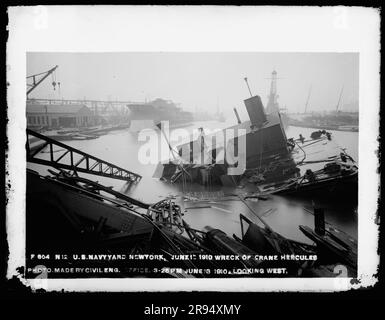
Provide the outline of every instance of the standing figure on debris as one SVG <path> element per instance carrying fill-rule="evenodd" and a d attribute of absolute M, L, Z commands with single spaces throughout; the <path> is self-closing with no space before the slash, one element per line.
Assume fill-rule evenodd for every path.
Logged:
<path fill-rule="evenodd" d="M 307 169 L 309 170 L 306 170 L 305 174 L 305 178 L 310 182 L 314 182 L 316 181 L 316 177 L 314 173 L 311 169 Z"/>
<path fill-rule="evenodd" d="M 305 140 L 305 138 L 301 135 L 303 134 L 299 134 L 299 139 L 302 143 L 303 144 Z"/>
<path fill-rule="evenodd" d="M 287 145 L 291 148 L 293 149 L 295 147 L 295 143 L 293 138 L 289 138 L 287 141 Z"/>

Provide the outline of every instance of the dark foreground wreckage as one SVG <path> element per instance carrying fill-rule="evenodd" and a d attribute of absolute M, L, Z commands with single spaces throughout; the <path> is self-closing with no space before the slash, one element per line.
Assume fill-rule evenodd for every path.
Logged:
<path fill-rule="evenodd" d="M 154 204 L 148 204 L 116 191 L 109 187 L 79 176 L 78 172 L 107 176 L 125 180 L 130 184 L 140 183 L 140 176 L 73 148 L 29 131 L 29 134 L 41 139 L 50 150 L 49 161 L 38 157 L 39 149 L 32 149 L 27 138 L 27 161 L 47 165 L 59 170 L 49 170 L 50 175 L 42 176 L 33 170 L 27 170 L 26 209 L 26 237 L 27 277 L 35 277 L 32 254 L 43 253 L 52 256 L 66 256 L 60 262 L 61 268 L 50 274 L 49 278 L 110 277 L 257 277 L 338 276 L 335 267 L 342 263 L 346 268 L 346 276 L 355 276 L 357 263 L 356 242 L 337 229 L 325 225 L 322 212 L 315 212 L 316 228 L 300 227 L 302 232 L 316 244 L 311 245 L 287 239 L 273 230 L 262 218 L 258 217 L 258 224 L 240 214 L 242 237 L 230 236 L 218 229 L 208 227 L 204 230 L 197 230 L 188 225 L 183 217 L 184 213 L 172 199 L 166 199 Z M 86 267 L 99 272 L 86 274 L 66 273 L 67 269 Z M 57 260 L 45 260 L 44 267 L 56 270 Z M 65 157 L 69 158 L 70 164 L 62 163 Z M 110 257 L 107 261 L 99 257 Z M 83 259 L 69 259 L 76 256 Z"/>
<path fill-rule="evenodd" d="M 103 277 L 133 277 L 137 276 L 150 277 L 256 277 L 337 276 L 333 269 L 339 264 L 345 265 L 349 276 L 355 276 L 357 260 L 356 244 L 353 239 L 333 227 L 325 226 L 321 219 L 315 231 L 305 226 L 300 226 L 301 231 L 317 244 L 311 245 L 288 239 L 275 232 L 266 224 L 261 226 L 242 215 L 240 217 L 242 237 L 230 237 L 221 230 L 208 227 L 203 231 L 190 227 L 183 218 L 180 207 L 170 199 L 165 199 L 158 203 L 151 205 L 143 203 L 90 180 L 70 175 L 63 171 L 44 177 L 30 170 L 27 173 L 26 219 L 27 223 L 27 253 L 42 252 L 49 254 L 82 255 L 97 257 L 102 254 L 114 257 L 124 255 L 125 259 L 112 259 L 107 262 L 92 258 L 80 261 L 63 261 L 61 267 L 103 267 L 114 268 L 115 272 Z M 45 266 L 54 268 L 56 261 L 45 261 Z M 71 277 L 71 275 L 59 273 L 50 277 Z M 27 260 L 27 270 L 31 262 Z M 102 277 L 100 273 L 94 277 Z"/>

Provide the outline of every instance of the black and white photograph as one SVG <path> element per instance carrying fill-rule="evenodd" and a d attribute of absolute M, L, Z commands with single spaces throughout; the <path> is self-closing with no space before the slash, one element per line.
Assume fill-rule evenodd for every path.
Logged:
<path fill-rule="evenodd" d="M 8 95 L 8 182 L 7 235 L 10 254 L 8 276 L 15 274 L 34 290 L 105 291 L 221 290 L 226 291 L 341 291 L 373 285 L 379 258 L 376 248 L 378 240 L 378 159 L 376 155 L 379 120 L 379 61 L 376 28 L 377 10 L 368 8 L 283 8 L 259 7 L 246 11 L 229 7 L 216 11 L 211 7 L 160 8 L 124 7 L 120 13 L 107 5 L 107 19 L 125 19 L 135 12 L 145 18 L 173 18 L 159 28 L 168 31 L 170 40 L 163 44 L 144 29 L 140 43 L 129 27 L 120 29 L 115 21 L 105 28 L 117 31 L 111 40 L 116 46 L 98 41 L 97 30 L 83 42 L 89 29 L 80 27 L 82 23 L 95 24 L 103 8 L 39 6 L 12 9 L 7 67 Z M 260 21 L 254 22 L 253 15 L 278 16 L 324 17 L 319 22 L 333 24 L 324 28 L 325 34 L 353 33 L 360 18 L 374 22 L 361 30 L 358 39 L 371 32 L 365 43 L 346 36 L 346 46 L 326 38 L 324 48 L 314 39 L 309 39 L 309 47 L 296 48 L 306 34 L 289 35 L 298 41 L 288 45 L 284 31 L 277 40 L 277 30 L 264 28 L 264 38 L 258 39 Z M 224 34 L 216 48 L 201 39 L 187 37 L 178 48 L 169 44 L 184 36 L 183 31 L 193 15 L 202 17 L 202 27 L 213 33 Z M 233 39 L 237 33 L 217 29 L 230 13 L 245 33 L 243 43 L 262 41 L 260 45 L 248 47 Z M 72 12 L 78 13 L 74 22 L 80 32 L 61 43 L 60 36 L 71 33 L 58 23 Z M 27 14 L 36 31 L 27 30 L 28 21 L 20 22 Z M 219 22 L 214 28 L 206 18 Z M 175 26 L 183 26 L 176 37 Z M 38 41 L 26 39 L 32 34 Z M 81 19 L 90 15 L 96 20 Z M 119 43 L 129 44 L 125 50 Z M 262 42 L 272 36 L 267 45 Z"/>

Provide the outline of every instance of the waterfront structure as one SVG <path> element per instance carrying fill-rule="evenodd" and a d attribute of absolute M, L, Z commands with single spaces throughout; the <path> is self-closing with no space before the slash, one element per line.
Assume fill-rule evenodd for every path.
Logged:
<path fill-rule="evenodd" d="M 127 106 L 130 111 L 130 120 L 149 120 L 157 123 L 160 121 L 169 121 L 171 126 L 176 125 L 184 124 L 185 125 L 190 124 L 194 119 L 192 112 L 185 111 L 176 104 L 170 100 L 166 100 L 158 98 L 152 101 L 144 103 L 140 103 L 128 104 Z"/>
<path fill-rule="evenodd" d="M 56 128 L 60 127 L 69 128 L 85 127 L 95 125 L 95 117 L 93 112 L 86 106 L 82 104 L 57 105 L 41 104 L 33 104 L 27 103 L 26 111 L 27 121 L 27 127 L 30 128 L 46 127 L 51 128 Z"/>

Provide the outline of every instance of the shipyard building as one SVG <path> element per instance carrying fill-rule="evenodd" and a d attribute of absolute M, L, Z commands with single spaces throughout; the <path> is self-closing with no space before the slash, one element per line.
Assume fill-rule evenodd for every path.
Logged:
<path fill-rule="evenodd" d="M 27 127 L 32 128 L 44 127 L 55 128 L 61 127 L 68 128 L 87 127 L 95 124 L 95 117 L 93 112 L 86 106 L 81 104 L 59 105 L 27 104 L 26 110 L 27 122 Z"/>

